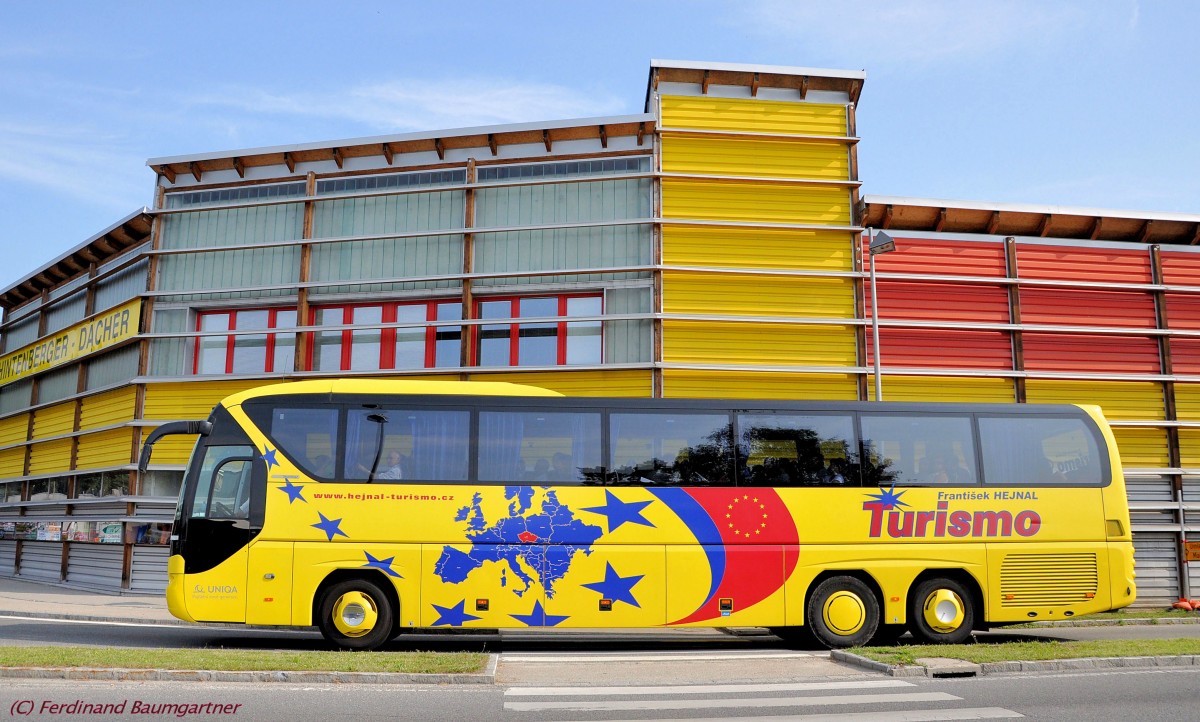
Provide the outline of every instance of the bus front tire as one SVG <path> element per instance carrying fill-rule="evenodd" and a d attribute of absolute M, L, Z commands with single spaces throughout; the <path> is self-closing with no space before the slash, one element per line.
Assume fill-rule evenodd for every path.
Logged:
<path fill-rule="evenodd" d="M 372 650 L 381 646 L 391 638 L 395 627 L 395 613 L 387 595 L 379 585 L 367 579 L 350 579 L 333 584 L 325 591 L 320 604 L 318 625 L 324 638 L 342 649 L 351 650 Z"/>
<path fill-rule="evenodd" d="M 936 578 L 924 581 L 916 587 L 910 600 L 909 619 L 910 632 L 918 642 L 933 644 L 956 644 L 964 642 L 971 635 L 975 620 L 975 607 L 972 595 L 960 582 L 949 578 Z"/>
<path fill-rule="evenodd" d="M 807 624 L 817 641 L 828 648 L 842 648 L 866 645 L 875 634 L 880 622 L 880 605 L 874 593 L 867 584 L 857 578 L 848 576 L 840 576 L 826 579 L 817 586 L 809 599 L 806 614 Z"/>

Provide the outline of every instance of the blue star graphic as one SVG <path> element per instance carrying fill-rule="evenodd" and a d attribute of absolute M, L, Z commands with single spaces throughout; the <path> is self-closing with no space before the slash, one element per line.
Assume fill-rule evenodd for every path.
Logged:
<path fill-rule="evenodd" d="M 531 613 L 527 615 L 508 615 L 524 623 L 528 626 L 556 626 L 563 621 L 570 617 L 566 616 L 550 615 L 546 614 L 539 600 L 535 600 L 535 604 Z"/>
<path fill-rule="evenodd" d="M 333 537 L 337 535 L 343 536 L 349 538 L 348 535 L 339 528 L 342 519 L 328 519 L 322 514 L 318 512 L 321 521 L 310 526 L 320 529 L 326 533 L 328 537 L 328 541 L 332 541 Z"/>
<path fill-rule="evenodd" d="M 631 590 L 637 583 L 643 579 L 644 575 L 621 577 L 613 568 L 610 563 L 606 562 L 605 580 L 599 582 L 584 584 L 582 586 L 597 592 L 601 594 L 602 598 L 625 602 L 635 607 L 641 608 Z"/>
<path fill-rule="evenodd" d="M 608 532 L 610 533 L 625 523 L 629 522 L 651 527 L 656 526 L 643 517 L 641 512 L 646 507 L 650 505 L 653 501 L 635 502 L 623 502 L 610 491 L 606 490 L 606 502 L 604 506 L 584 508 L 581 510 L 607 516 Z"/>
<path fill-rule="evenodd" d="M 884 511 L 900 507 L 910 506 L 900 498 L 906 491 L 895 492 L 894 487 L 886 490 L 880 487 L 881 494 L 868 494 L 866 495 L 875 501 L 866 503 L 880 503 Z"/>
<path fill-rule="evenodd" d="M 467 621 L 478 620 L 482 618 L 466 613 L 464 609 L 465 603 L 465 598 L 452 607 L 443 607 L 439 605 L 431 604 L 438 612 L 440 616 L 431 626 L 438 626 L 444 625 L 453 626 L 460 626 Z"/>
<path fill-rule="evenodd" d="M 364 566 L 378 569 L 393 577 L 404 578 L 393 570 L 392 566 L 395 556 L 383 559 L 378 559 L 374 557 L 368 552 L 364 552 L 368 561 Z"/>
<path fill-rule="evenodd" d="M 279 487 L 279 490 L 282 491 L 289 496 L 289 505 L 297 500 L 308 502 L 302 495 L 303 486 L 292 484 L 291 479 L 287 478 L 283 487 Z"/>
<path fill-rule="evenodd" d="M 268 471 L 274 466 L 278 466 L 280 465 L 276 458 L 277 449 L 270 449 L 268 446 L 264 445 L 264 450 L 261 458 L 263 458 L 267 465 Z"/>

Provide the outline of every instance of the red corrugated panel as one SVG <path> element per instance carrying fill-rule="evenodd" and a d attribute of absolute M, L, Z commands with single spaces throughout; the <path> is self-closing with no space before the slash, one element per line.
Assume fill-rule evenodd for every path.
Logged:
<path fill-rule="evenodd" d="M 1179 329 L 1200 329 L 1200 295 L 1194 294 L 1166 294 L 1166 308 L 1169 327 Z"/>
<path fill-rule="evenodd" d="M 1200 286 L 1200 252 L 1168 251 L 1161 251 L 1161 257 L 1164 283 L 1177 285 Z"/>
<path fill-rule="evenodd" d="M 1049 279 L 1091 282 L 1130 283 L 1150 283 L 1152 279 L 1149 250 L 1119 250 L 1107 248 L 1096 248 L 1084 249 L 1075 247 L 1017 244 L 1017 263 L 1018 273 L 1021 278 Z"/>
<path fill-rule="evenodd" d="M 1007 287 L 986 285 L 901 282 L 878 280 L 880 319 L 926 320 L 931 321 L 1009 323 L 1009 304 Z M 870 318 L 870 284 L 866 282 L 866 315 Z"/>
<path fill-rule="evenodd" d="M 1151 337 L 1036 333 L 1024 332 L 1023 337 L 1025 368 L 1032 371 L 1054 371 L 1088 373 L 1161 373 L 1157 340 Z"/>
<path fill-rule="evenodd" d="M 889 367 L 911 367 L 969 369 L 1012 369 L 1011 341 L 1008 332 L 978 331 L 949 331 L 937 329 L 898 329 L 885 327 L 880 329 L 881 363 Z M 873 364 L 873 345 L 870 331 L 867 332 L 867 365 Z"/>
<path fill-rule="evenodd" d="M 1170 343 L 1171 359 L 1173 372 L 1179 374 L 1200 374 L 1200 339 L 1190 338 L 1171 338 Z"/>
<path fill-rule="evenodd" d="M 1006 276 L 1005 250 L 1002 242 L 973 242 L 904 237 L 888 232 L 895 240 L 897 252 L 876 256 L 876 272 L 907 273 L 919 273 L 939 275 L 985 276 Z M 864 260 L 869 241 L 868 235 L 864 234 Z"/>
<path fill-rule="evenodd" d="M 1157 324 L 1153 296 L 1147 292 L 1117 291 L 1112 292 L 1040 287 L 1021 287 L 1020 292 L 1021 319 L 1025 323 L 1064 325 L 1079 325 L 1113 327 L 1155 328 Z"/>

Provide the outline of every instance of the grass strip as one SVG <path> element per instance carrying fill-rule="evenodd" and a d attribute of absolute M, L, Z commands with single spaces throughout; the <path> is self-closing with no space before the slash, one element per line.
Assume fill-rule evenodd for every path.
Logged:
<path fill-rule="evenodd" d="M 1058 641 L 1035 641 L 949 645 L 914 645 L 894 647 L 878 647 L 856 648 L 848 651 L 887 664 L 917 664 L 917 659 L 936 657 L 958 659 L 976 663 L 1012 661 L 1038 661 L 1101 657 L 1175 656 L 1200 654 L 1200 639 L 1167 639 L 1163 640 L 1109 640 L 1064 642 Z"/>
<path fill-rule="evenodd" d="M 360 653 L 329 651 L 275 651 L 219 649 L 147 649 L 53 646 L 0 646 L 0 667 L 62 667 L 245 671 L 286 671 L 404 673 L 477 673 L 483 671 L 487 658 L 487 654 L 470 652 L 380 652 Z"/>

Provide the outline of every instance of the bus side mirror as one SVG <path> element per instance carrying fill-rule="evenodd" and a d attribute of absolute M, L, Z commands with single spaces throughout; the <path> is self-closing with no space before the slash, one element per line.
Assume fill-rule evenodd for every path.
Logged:
<path fill-rule="evenodd" d="M 185 421 L 171 422 L 160 426 L 150 433 L 144 443 L 138 463 L 139 478 L 144 475 L 150 459 L 153 446 L 162 436 L 183 434 L 207 436 L 212 431 L 212 424 L 206 420 L 191 420 Z"/>

